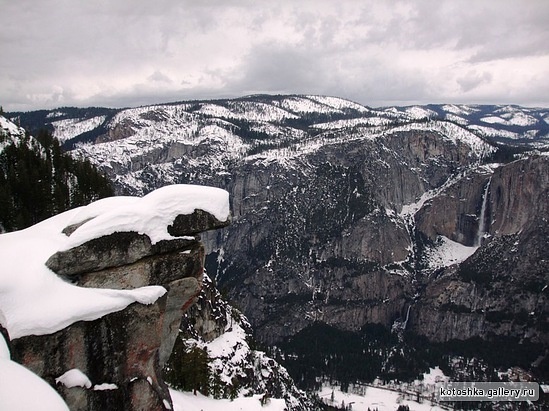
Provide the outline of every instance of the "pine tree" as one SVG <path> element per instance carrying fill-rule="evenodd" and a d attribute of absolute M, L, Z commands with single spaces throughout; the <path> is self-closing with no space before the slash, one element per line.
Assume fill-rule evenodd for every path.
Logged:
<path fill-rule="evenodd" d="M 187 347 L 182 339 L 178 338 L 175 344 L 170 358 L 165 367 L 165 377 L 171 386 L 186 391 L 192 391 L 196 395 L 197 391 L 208 396 L 210 389 L 210 379 L 209 358 L 206 350 L 197 346 Z"/>

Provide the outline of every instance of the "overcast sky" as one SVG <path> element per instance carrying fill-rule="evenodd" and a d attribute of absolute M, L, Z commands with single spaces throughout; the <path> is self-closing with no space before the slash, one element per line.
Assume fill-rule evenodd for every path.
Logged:
<path fill-rule="evenodd" d="M 370 106 L 440 103 L 512 103 L 533 106 L 549 106 L 549 0 L 371 0 L 0 0 L 0 104 L 6 111 L 27 110 L 65 106 L 98 106 L 123 107 L 193 99 L 234 97 L 260 93 L 301 93 L 339 96 Z"/>

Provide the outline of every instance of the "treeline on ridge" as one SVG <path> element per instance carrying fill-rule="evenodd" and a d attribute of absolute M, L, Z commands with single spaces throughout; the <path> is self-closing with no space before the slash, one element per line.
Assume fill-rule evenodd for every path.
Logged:
<path fill-rule="evenodd" d="M 78 206 L 86 205 L 101 198 L 114 195 L 114 191 L 108 179 L 102 174 L 86 159 L 75 159 L 63 151 L 58 140 L 48 130 L 40 130 L 35 137 L 27 135 L 8 144 L 0 153 L 0 232 L 13 231 L 28 227 L 56 214 Z"/>

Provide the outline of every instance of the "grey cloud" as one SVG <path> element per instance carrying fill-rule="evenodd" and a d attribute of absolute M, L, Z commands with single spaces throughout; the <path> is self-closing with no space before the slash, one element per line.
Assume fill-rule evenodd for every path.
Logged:
<path fill-rule="evenodd" d="M 150 75 L 147 79 L 148 80 L 154 82 L 169 84 L 173 84 L 173 80 L 170 77 L 158 70 L 155 71 L 155 72 Z"/>
<path fill-rule="evenodd" d="M 546 89 L 529 85 L 535 81 L 543 84 L 549 63 L 549 3 L 545 0 L 486 0 L 479 2 L 444 0 L 391 1 L 317 0 L 262 2 L 250 0 L 203 1 L 179 0 L 133 0 L 105 1 L 22 0 L 15 2 L 3 1 L 0 17 L 0 94 L 4 108 L 38 109 L 57 105 L 89 105 L 128 106 L 196 98 L 234 97 L 252 93 L 315 93 L 342 96 L 369 105 L 383 105 L 395 102 L 441 102 L 472 98 L 495 102 L 513 99 L 518 103 L 532 101 L 549 103 Z M 506 82 L 506 72 L 516 72 L 514 84 Z M 535 64 L 524 64 L 532 58 Z M 506 66 L 499 64 L 504 58 Z"/>
<path fill-rule="evenodd" d="M 492 80 L 492 76 L 489 72 L 478 73 L 473 71 L 469 71 L 466 75 L 461 77 L 457 79 L 457 83 L 460 85 L 462 92 L 466 93 L 476 88 L 480 85 L 488 83 Z"/>

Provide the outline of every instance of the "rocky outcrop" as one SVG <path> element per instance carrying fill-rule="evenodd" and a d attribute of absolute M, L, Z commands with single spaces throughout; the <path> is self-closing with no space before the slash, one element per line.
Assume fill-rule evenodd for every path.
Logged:
<path fill-rule="evenodd" d="M 248 397 L 254 395 L 260 396 L 266 401 L 271 398 L 284 399 L 286 403 L 286 409 L 290 411 L 306 411 L 316 409 L 307 395 L 298 389 L 286 370 L 276 361 L 252 346 L 252 330 L 247 320 L 239 311 L 224 300 L 211 279 L 205 274 L 202 291 L 196 302 L 183 316 L 179 335 L 170 358 L 165 367 L 165 374 L 170 386 L 187 391 L 199 387 L 200 391 L 216 398 L 233 398 L 244 395 Z M 193 378 L 199 381 L 201 372 L 197 370 L 190 377 L 188 370 L 185 374 L 185 364 L 198 363 L 196 351 L 207 357 L 202 363 L 202 371 L 207 371 L 207 376 L 200 383 L 189 381 Z M 194 360 L 189 360 L 190 355 Z"/>
<path fill-rule="evenodd" d="M 152 244 L 148 236 L 134 232 L 118 232 L 95 239 L 68 250 L 58 252 L 49 258 L 47 265 L 53 270 L 75 284 L 84 287 L 119 289 L 132 289 L 154 284 L 163 286 L 168 292 L 152 305 L 132 304 L 124 310 L 112 313 L 93 321 L 79 321 L 53 334 L 37 336 L 31 335 L 12 340 L 14 358 L 51 384 L 61 393 L 71 410 L 160 410 L 173 409 L 168 389 L 163 380 L 162 369 L 169 356 L 178 333 L 182 315 L 195 300 L 201 290 L 204 260 L 204 248 L 198 236 L 193 237 L 199 232 L 228 225 L 200 209 L 191 214 L 178 216 L 168 230 L 173 234 L 181 237 Z M 67 386 L 57 382 L 60 376 L 72 369 L 78 369 L 90 380 L 89 386 Z"/>

